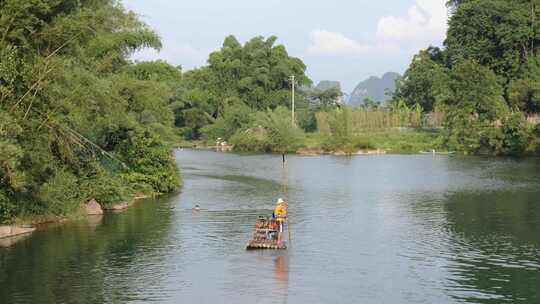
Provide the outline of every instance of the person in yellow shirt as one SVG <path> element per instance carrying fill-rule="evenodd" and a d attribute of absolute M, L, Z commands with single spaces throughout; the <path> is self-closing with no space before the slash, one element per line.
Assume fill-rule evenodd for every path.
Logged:
<path fill-rule="evenodd" d="M 282 240 L 283 226 L 287 218 L 287 203 L 281 198 L 280 197 L 277 201 L 276 206 L 274 210 L 274 216 L 279 224 L 278 243 L 281 243 Z"/>

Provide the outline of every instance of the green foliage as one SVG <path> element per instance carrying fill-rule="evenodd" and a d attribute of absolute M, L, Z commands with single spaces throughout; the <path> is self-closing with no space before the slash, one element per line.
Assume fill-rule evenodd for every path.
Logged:
<path fill-rule="evenodd" d="M 381 103 L 373 100 L 371 98 L 367 97 L 365 97 L 360 107 L 363 111 L 378 111 L 381 107 Z"/>
<path fill-rule="evenodd" d="M 294 152 L 304 144 L 304 134 L 301 129 L 292 126 L 291 119 L 291 113 L 286 107 L 278 107 L 277 109 L 257 112 L 253 113 L 251 117 L 251 123 L 245 125 L 244 129 L 239 129 L 230 139 L 230 143 L 234 145 L 235 151 L 242 152 L 277 152 L 281 153 Z"/>
<path fill-rule="evenodd" d="M 379 130 L 395 128 L 408 127 L 419 128 L 423 126 L 423 109 L 417 104 L 410 109 L 403 100 L 399 99 L 390 104 L 389 108 L 376 111 L 367 111 L 363 109 L 352 111 L 349 109 L 337 109 L 333 111 L 323 112 L 316 113 L 317 123 L 317 127 L 320 132 L 330 134 L 335 126 L 330 126 L 336 122 L 345 123 L 340 121 L 343 117 L 336 118 L 336 114 L 340 113 L 345 116 L 346 121 L 351 124 L 350 127 L 353 133 L 363 132 L 369 130 Z"/>
<path fill-rule="evenodd" d="M 129 182 L 119 174 L 112 172 L 106 171 L 103 167 L 98 164 L 94 164 L 95 171 L 91 172 L 81 181 L 80 190 L 83 194 L 85 200 L 94 199 L 104 206 L 111 206 L 118 203 L 131 201 L 135 190 L 133 185 L 129 184 Z"/>
<path fill-rule="evenodd" d="M 342 107 L 344 108 L 339 108 L 329 113 L 328 119 L 329 133 L 322 145 L 324 150 L 331 151 L 341 150 L 347 153 L 357 152 L 361 145 L 370 146 L 368 142 L 364 141 L 363 138 L 358 138 L 354 136 L 353 130 L 351 109 L 348 107 Z"/>
<path fill-rule="evenodd" d="M 444 100 L 445 104 L 453 110 L 468 114 L 482 121 L 493 121 L 502 117 L 508 110 L 503 98 L 503 92 L 502 88 L 499 84 L 495 75 L 490 69 L 481 65 L 474 61 L 465 61 L 454 67 L 451 73 L 451 78 L 449 82 L 449 92 L 448 97 Z"/>
<path fill-rule="evenodd" d="M 299 86 L 307 85 L 311 83 L 305 74 L 306 67 L 300 59 L 289 56 L 284 46 L 276 44 L 277 37 L 256 37 L 241 45 L 234 36 L 229 36 L 225 40 L 221 49 L 209 55 L 208 66 L 187 72 L 183 76 L 181 92 L 178 99 L 175 103 L 176 126 L 181 128 L 183 136 L 189 139 L 198 139 L 203 135 L 208 138 L 217 137 L 229 138 L 247 122 L 245 117 L 240 119 L 232 117 L 244 114 L 248 112 L 263 111 L 290 104 L 290 76 L 295 75 Z M 299 91 L 297 96 L 299 108 L 305 99 L 303 92 Z M 212 127 L 205 127 L 210 124 L 217 124 Z"/>
<path fill-rule="evenodd" d="M 324 151 L 331 152 L 341 151 L 350 154 L 358 152 L 360 150 L 370 150 L 375 149 L 375 145 L 370 141 L 369 137 L 365 136 L 355 136 L 357 135 L 346 138 L 330 136 L 325 136 L 322 142 L 321 146 Z"/>
<path fill-rule="evenodd" d="M 434 108 L 422 105 L 419 100 L 430 100 L 430 104 L 443 111 L 445 119 L 443 140 L 446 147 L 467 153 L 486 154 L 520 155 L 528 152 L 536 141 L 530 134 L 528 125 L 523 113 L 534 114 L 540 112 L 540 66 L 538 52 L 540 45 L 540 13 L 538 1 L 504 0 L 448 0 L 447 5 L 450 9 L 451 14 L 444 51 L 431 47 L 416 56 L 396 94 L 396 98 L 402 98 L 409 104 L 415 100 L 429 111 Z"/>
<path fill-rule="evenodd" d="M 500 126 L 495 123 L 485 120 L 473 119 L 463 113 L 452 112 L 453 115 L 448 115 L 447 123 L 449 124 L 445 130 L 445 145 L 450 148 L 468 153 L 483 154 L 512 155 L 522 155 L 526 150 L 530 142 L 531 137 L 527 123 L 523 114 L 519 112 L 508 114 L 500 120 Z"/>
<path fill-rule="evenodd" d="M 540 124 L 537 124 L 532 130 L 532 139 L 530 143 L 530 148 L 529 146 L 530 151 L 534 153 L 539 156 L 540 156 Z"/>
<path fill-rule="evenodd" d="M 450 62 L 458 62 L 468 59 L 474 59 L 480 64 L 492 69 L 496 74 L 504 79 L 503 83 L 507 84 L 512 80 L 519 78 L 523 67 L 529 59 L 534 57 L 537 53 L 540 40 L 540 12 L 537 1 L 505 0 L 477 0 L 473 1 L 460 1 L 450 19 L 448 34 L 446 42 Z"/>
<path fill-rule="evenodd" d="M 329 134 L 315 133 L 306 135 L 306 146 L 311 149 L 317 149 L 321 148 L 328 152 L 337 152 L 354 153 L 360 150 L 374 150 L 378 149 L 392 153 L 402 153 L 406 154 L 413 153 L 417 153 L 420 151 L 429 151 L 433 149 L 442 150 L 442 145 L 440 133 L 431 131 L 430 132 L 414 130 L 406 130 L 391 129 L 387 130 L 371 130 L 363 132 L 357 132 L 345 142 L 339 142 Z"/>
<path fill-rule="evenodd" d="M 267 139 L 267 135 L 265 131 L 260 129 L 249 129 L 245 130 L 240 130 L 235 133 L 230 139 L 230 143 L 234 145 L 234 150 L 237 152 L 270 152 L 271 148 Z"/>
<path fill-rule="evenodd" d="M 214 123 L 206 126 L 202 128 L 202 133 L 204 138 L 214 140 L 218 138 L 230 138 L 235 134 L 237 130 L 243 130 L 252 123 L 252 115 L 253 111 L 246 105 L 240 101 L 234 101 L 234 103 L 225 105 L 223 116 L 216 119 Z"/>
<path fill-rule="evenodd" d="M 337 138 L 341 141 L 347 141 L 351 137 L 353 133 L 352 124 L 351 109 L 347 107 L 342 107 L 344 108 L 339 108 L 335 110 L 330 117 L 329 122 L 330 132 L 333 137 Z"/>
<path fill-rule="evenodd" d="M 201 129 L 205 126 L 211 121 L 208 117 L 208 114 L 203 110 L 199 108 L 189 108 L 182 111 L 182 117 L 181 115 L 182 123 L 185 127 L 181 127 L 181 134 L 187 139 L 196 139 L 200 138 L 201 134 Z"/>
<path fill-rule="evenodd" d="M 526 120 L 523 114 L 519 112 L 513 113 L 504 118 L 502 122 L 502 126 L 501 130 L 503 134 L 503 142 L 501 151 L 501 154 L 518 156 L 523 154 L 526 150 L 530 141 L 531 137 L 531 133 L 529 131 Z"/>
<path fill-rule="evenodd" d="M 404 100 L 405 104 L 412 107 L 418 104 L 427 112 L 433 111 L 438 103 L 447 95 L 448 70 L 440 64 L 433 60 L 428 51 L 422 51 L 417 55 L 415 55 L 411 64 L 401 79 L 397 83 L 397 88 L 394 96 L 394 100 Z"/>
<path fill-rule="evenodd" d="M 9 114 L 0 112 L 0 185 L 2 188 L 14 190 L 24 190 L 26 183 L 26 174 L 21 170 L 22 160 L 24 154 L 22 148 L 17 142 L 17 137 L 22 133 L 22 129 Z"/>
<path fill-rule="evenodd" d="M 64 215 L 76 213 L 79 210 L 82 199 L 77 177 L 71 173 L 64 171 L 58 171 L 40 188 L 39 195 L 40 201 L 44 203 L 47 207 L 48 211 L 55 215 Z"/>
<path fill-rule="evenodd" d="M 445 102 L 447 111 L 445 115 L 445 143 L 451 149 L 472 153 L 496 152 L 502 136 L 496 126 L 498 121 L 509 112 L 502 96 L 502 89 L 492 71 L 485 67 L 473 61 L 466 61 L 453 68 L 449 85 L 449 94 Z"/>
<path fill-rule="evenodd" d="M 433 138 L 427 135 L 422 134 L 396 131 L 397 127 L 407 125 L 411 122 L 418 120 L 418 126 L 420 126 L 421 114 L 422 110 L 419 106 L 412 112 L 404 102 L 394 104 L 395 109 L 390 112 L 376 112 L 354 111 L 347 107 L 343 107 L 332 112 L 326 117 L 328 128 L 327 132 L 322 132 L 324 139 L 322 143 L 323 149 L 327 151 L 342 151 L 346 153 L 354 153 L 360 150 L 366 150 L 379 149 L 401 153 L 418 153 L 419 151 L 436 148 Z M 366 127 L 369 125 L 378 125 L 378 127 Z M 370 120 L 376 120 L 375 122 L 365 123 Z M 388 119 L 387 123 L 384 119 Z"/>
<path fill-rule="evenodd" d="M 487 122 L 474 119 L 469 114 L 454 111 L 446 113 L 443 135 L 444 139 L 444 145 L 450 150 L 458 151 L 466 153 L 477 153 L 481 151 L 482 143 L 486 144 L 485 148 L 489 148 L 489 131 L 494 127 Z"/>
<path fill-rule="evenodd" d="M 296 111 L 296 116 L 297 122 L 300 128 L 306 132 L 315 132 L 317 129 L 317 121 L 316 117 L 317 109 L 313 107 L 305 107 L 307 108 L 298 109 L 300 110 Z"/>
<path fill-rule="evenodd" d="M 512 81 L 509 86 L 509 104 L 512 108 L 529 113 L 536 113 L 540 112 L 540 59 L 537 55 L 535 58 L 530 60 L 524 68 L 524 72 L 520 78 Z"/>
<path fill-rule="evenodd" d="M 16 206 L 12 198 L 9 197 L 4 191 L 0 189 L 0 223 L 9 223 L 16 214 Z"/>
<path fill-rule="evenodd" d="M 63 215 L 78 211 L 79 204 L 91 197 L 100 199 L 106 204 L 124 200 L 132 191 L 130 181 L 119 177 L 138 175 L 137 183 L 144 182 L 146 188 L 158 192 L 172 191 L 179 183 L 174 161 L 170 156 L 170 147 L 164 143 L 173 139 L 174 105 L 179 100 L 178 83 L 182 77 L 181 71 L 163 62 L 133 63 L 128 59 L 132 52 L 145 47 L 159 48 L 161 43 L 157 35 L 114 0 L 87 1 L 61 0 L 50 1 L 36 0 L 7 0 L 0 3 L 0 187 L 3 222 L 21 214 L 48 213 Z M 157 160 L 157 165 L 136 166 L 131 163 L 132 152 L 128 149 L 140 149 L 133 161 L 138 162 Z M 145 138 L 159 138 L 149 147 L 141 143 L 140 134 L 151 134 Z M 123 162 L 134 166 L 123 167 Z"/>
<path fill-rule="evenodd" d="M 292 126 L 290 111 L 284 107 L 279 107 L 273 111 L 268 109 L 266 112 L 257 112 L 254 116 L 254 125 L 260 128 L 262 127 L 267 134 L 266 139 L 271 150 L 271 151 L 283 153 L 288 152 L 295 152 L 302 145 L 304 133 L 299 128 Z"/>
<path fill-rule="evenodd" d="M 168 193 L 174 191 L 180 187 L 179 172 L 171 152 L 171 148 L 164 144 L 164 142 L 156 135 L 147 130 L 141 129 L 136 129 L 129 132 L 128 137 L 119 144 L 119 155 L 129 169 L 125 176 L 126 180 L 133 186 L 135 190 L 147 193 L 150 191 L 154 193 Z"/>
<path fill-rule="evenodd" d="M 533 134 L 536 136 L 540 137 L 540 124 L 536 124 L 536 125 L 533 130 Z"/>
<path fill-rule="evenodd" d="M 337 102 L 343 95 L 339 87 L 331 87 L 325 90 L 315 89 L 309 93 L 309 97 L 317 110 L 322 110 L 322 111 L 331 109 L 337 106 Z"/>

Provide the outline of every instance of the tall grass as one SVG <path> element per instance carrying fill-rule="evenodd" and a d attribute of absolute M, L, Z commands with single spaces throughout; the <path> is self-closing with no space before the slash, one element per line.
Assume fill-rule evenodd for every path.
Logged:
<path fill-rule="evenodd" d="M 368 131 L 374 131 L 405 127 L 408 128 L 439 128 L 442 124 L 442 113 L 432 113 L 424 115 L 420 106 L 408 107 L 403 103 L 399 102 L 387 111 L 370 111 L 360 110 L 350 111 L 349 117 L 352 133 L 356 133 Z M 332 134 L 333 123 L 342 110 L 337 110 L 330 112 L 320 112 L 316 114 L 318 132 L 325 134 Z"/>

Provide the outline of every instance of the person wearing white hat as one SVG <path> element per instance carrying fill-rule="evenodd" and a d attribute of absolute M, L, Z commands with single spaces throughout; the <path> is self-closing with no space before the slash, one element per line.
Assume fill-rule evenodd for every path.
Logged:
<path fill-rule="evenodd" d="M 283 226 L 287 218 L 287 203 L 281 198 L 279 198 L 276 203 L 276 206 L 274 210 L 274 215 L 276 219 L 276 220 L 279 224 L 278 243 L 281 243 L 282 240 Z"/>

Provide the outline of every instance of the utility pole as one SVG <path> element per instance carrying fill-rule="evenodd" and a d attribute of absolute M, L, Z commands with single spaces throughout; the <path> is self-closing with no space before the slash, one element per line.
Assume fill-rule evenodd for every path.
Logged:
<path fill-rule="evenodd" d="M 297 126 L 295 124 L 295 77 L 293 74 L 290 79 L 291 79 L 292 89 L 292 105 L 291 122 L 293 127 Z"/>

